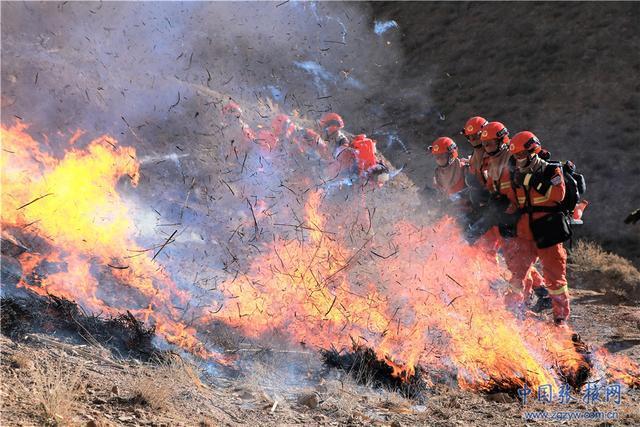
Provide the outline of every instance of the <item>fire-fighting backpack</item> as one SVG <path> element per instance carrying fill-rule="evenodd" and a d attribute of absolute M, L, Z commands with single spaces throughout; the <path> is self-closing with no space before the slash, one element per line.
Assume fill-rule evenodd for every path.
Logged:
<path fill-rule="evenodd" d="M 576 207 L 581 200 L 586 190 L 586 182 L 584 176 L 576 172 L 575 164 L 571 161 L 567 161 L 563 163 L 555 161 L 550 161 L 545 172 L 549 171 L 552 175 L 556 167 L 560 167 L 562 170 L 565 183 L 565 197 L 560 203 L 558 209 L 567 215 L 571 218 Z"/>
<path fill-rule="evenodd" d="M 586 191 L 586 183 L 583 175 L 576 173 L 574 164 L 570 161 L 563 163 L 550 161 L 543 172 L 543 179 L 533 186 L 540 194 L 545 194 L 549 187 L 555 183 L 553 181 L 557 168 L 561 168 L 565 184 L 565 195 L 563 199 L 557 206 L 549 207 L 538 206 L 534 207 L 528 206 L 524 208 L 530 212 L 548 212 L 549 214 L 534 220 L 532 216 L 529 216 L 531 230 L 538 248 L 546 248 L 570 239 L 573 234 L 571 225 L 582 223 L 574 220 L 574 211 L 580 202 L 582 194 Z M 586 202 L 581 203 L 581 210 L 586 206 Z"/>

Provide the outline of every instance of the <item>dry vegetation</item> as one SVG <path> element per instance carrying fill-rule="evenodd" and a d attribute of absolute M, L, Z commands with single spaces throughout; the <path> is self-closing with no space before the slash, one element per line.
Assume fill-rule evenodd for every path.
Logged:
<path fill-rule="evenodd" d="M 598 243 L 581 240 L 576 243 L 570 253 L 570 272 L 573 279 L 571 284 L 578 288 L 594 290 L 604 292 L 612 296 L 619 295 L 622 300 L 635 301 L 640 301 L 640 271 L 628 260 L 615 254 L 605 251 Z"/>
<path fill-rule="evenodd" d="M 83 368 L 81 364 L 75 365 L 65 362 L 62 358 L 44 359 L 35 363 L 24 354 L 17 354 L 12 359 L 18 370 L 17 379 L 20 390 L 24 395 L 32 398 L 36 407 L 40 412 L 43 423 L 49 425 L 67 425 L 71 423 L 75 411 L 78 405 L 78 400 L 86 387 L 81 375 Z"/>
<path fill-rule="evenodd" d="M 167 410 L 171 408 L 173 400 L 177 398 L 180 392 L 191 388 L 204 387 L 199 379 L 199 374 L 194 365 L 186 362 L 182 359 L 176 357 L 168 361 L 160 361 L 154 365 L 147 365 L 137 372 L 131 387 L 132 400 L 140 405 L 147 406 L 155 410 Z"/>

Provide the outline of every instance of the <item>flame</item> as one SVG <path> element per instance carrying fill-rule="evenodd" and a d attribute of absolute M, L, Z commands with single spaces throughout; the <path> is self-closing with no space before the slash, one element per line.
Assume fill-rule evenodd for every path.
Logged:
<path fill-rule="evenodd" d="M 130 236 L 134 227 L 129 208 L 118 192 L 117 187 L 122 177 L 127 177 L 132 187 L 138 183 L 139 171 L 134 148 L 120 146 L 116 140 L 106 135 L 92 141 L 83 149 L 75 147 L 83 131 L 76 131 L 69 142 L 70 147 L 60 160 L 42 148 L 47 146 L 35 140 L 28 134 L 26 124 L 17 124 L 11 127 L 2 126 L 2 226 L 27 228 L 30 234 L 44 239 L 40 253 L 25 253 L 20 258 L 25 276 L 38 276 L 38 267 L 44 264 L 57 265 L 56 270 L 31 282 L 23 280 L 20 284 L 40 294 L 52 293 L 79 302 L 88 309 L 113 315 L 128 310 L 137 315 L 153 319 L 159 334 L 171 342 L 205 356 L 209 355 L 195 337 L 195 330 L 173 320 L 181 317 L 173 307 L 174 303 L 186 303 L 190 296 L 177 288 L 161 267 L 152 262 L 149 251 L 140 248 Z M 123 290 L 116 297 L 102 294 L 94 268 L 122 284 Z"/>
<path fill-rule="evenodd" d="M 82 145 L 83 131 L 77 130 L 71 138 L 61 159 L 52 154 L 48 141 L 37 141 L 30 136 L 24 123 L 2 128 L 2 226 L 19 228 L 33 238 L 34 250 L 19 256 L 26 278 L 20 284 L 41 294 L 50 293 L 76 300 L 91 310 L 114 314 L 128 310 L 142 320 L 155 323 L 157 332 L 168 341 L 201 356 L 226 360 L 200 342 L 198 335 L 220 319 L 255 339 L 279 330 L 295 341 L 323 348 L 350 348 L 354 343 L 368 346 L 401 377 L 409 378 L 417 365 L 439 372 L 443 370 L 454 374 L 460 388 L 481 391 L 514 390 L 526 384 L 533 389 L 546 384 L 557 385 L 563 378 L 589 368 L 586 358 L 571 340 L 572 333 L 531 318 L 520 320 L 507 310 L 495 285 L 509 275 L 494 259 L 462 240 L 454 219 L 446 218 L 428 228 L 407 220 L 392 225 L 392 229 L 365 231 L 354 238 L 343 226 L 329 221 L 329 211 L 340 208 L 320 190 L 307 192 L 303 220 L 294 239 L 276 236 L 272 242 L 261 244 L 259 256 L 253 260 L 248 270 L 220 284 L 225 304 L 214 303 L 198 312 L 192 325 L 181 322 L 184 313 L 175 306 L 185 306 L 191 298 L 190 292 L 178 287 L 160 263 L 151 256 L 162 242 L 151 248 L 141 248 L 132 236 L 135 226 L 129 205 L 119 188 L 138 185 L 139 169 L 135 148 L 121 146 L 118 141 L 106 135 Z M 605 365 L 611 378 L 636 387 L 639 368 L 634 362 L 601 351 L 593 355 Z M 265 201 L 260 198 L 252 207 L 256 221 L 267 221 L 271 215 Z M 363 198 L 355 198 L 358 210 L 365 207 Z M 309 183 L 308 177 L 300 177 L 301 182 Z"/>

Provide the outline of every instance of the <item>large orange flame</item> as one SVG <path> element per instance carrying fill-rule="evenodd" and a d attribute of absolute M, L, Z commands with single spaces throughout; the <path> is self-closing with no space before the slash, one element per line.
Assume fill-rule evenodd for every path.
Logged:
<path fill-rule="evenodd" d="M 32 139 L 23 123 L 2 128 L 2 226 L 19 228 L 34 237 L 35 249 L 20 256 L 26 279 L 20 284 L 40 293 L 50 293 L 76 300 L 91 310 L 115 314 L 126 310 L 156 325 L 157 332 L 169 341 L 203 357 L 218 357 L 198 340 L 197 334 L 212 322 L 222 320 L 254 338 L 275 330 L 285 332 L 293 340 L 320 347 L 350 347 L 353 342 L 369 346 L 400 375 L 411 375 L 415 365 L 454 373 L 461 388 L 483 391 L 558 383 L 564 373 L 581 370 L 586 361 L 571 342 L 571 334 L 534 319 L 519 320 L 506 309 L 494 285 L 509 274 L 493 259 L 462 240 L 454 220 L 447 218 L 430 227 L 403 220 L 386 234 L 366 231 L 358 241 L 349 240 L 339 225 L 330 224 L 326 212 L 333 208 L 322 191 L 308 192 L 303 221 L 297 240 L 280 237 L 260 248 L 261 255 L 253 260 L 249 269 L 219 286 L 225 298 L 223 308 L 203 309 L 191 327 L 178 320 L 183 317 L 175 305 L 184 306 L 192 295 L 178 288 L 152 254 L 154 248 L 140 248 L 132 236 L 135 228 L 128 203 L 118 190 L 118 185 L 136 185 L 139 173 L 135 149 L 121 146 L 115 139 L 104 135 L 79 149 L 80 131 L 75 133 L 61 159 L 48 152 L 45 144 Z M 600 352 L 595 355 L 607 366 L 610 377 L 635 386 L 640 368 L 630 360 Z M 42 264 L 58 266 L 37 278 Z M 384 243 L 387 252 L 379 252 Z"/>
<path fill-rule="evenodd" d="M 117 184 L 122 177 L 127 177 L 132 185 L 136 186 L 139 172 L 134 148 L 120 146 L 116 140 L 108 136 L 103 136 L 92 141 L 83 149 L 70 147 L 61 159 L 56 158 L 26 132 L 27 125 L 17 124 L 9 128 L 2 126 L 2 227 L 21 227 L 46 240 L 42 253 L 24 253 L 21 259 L 25 276 L 38 272 L 37 267 L 44 262 L 63 264 L 57 272 L 50 272 L 37 283 L 22 281 L 22 285 L 42 294 L 51 293 L 77 301 L 91 310 L 114 314 L 127 310 L 144 317 L 153 319 L 159 333 L 169 341 L 203 355 L 208 355 L 195 337 L 195 329 L 176 322 L 180 315 L 173 307 L 173 303 L 186 302 L 189 298 L 188 294 L 177 289 L 161 267 L 153 263 L 148 251 L 139 248 L 131 237 L 134 227 L 128 207 L 117 191 Z M 96 276 L 108 272 L 123 288 L 116 298 L 102 295 Z M 71 146 L 82 134 L 75 133 L 70 142 Z M 101 273 L 91 272 L 96 267 Z"/>

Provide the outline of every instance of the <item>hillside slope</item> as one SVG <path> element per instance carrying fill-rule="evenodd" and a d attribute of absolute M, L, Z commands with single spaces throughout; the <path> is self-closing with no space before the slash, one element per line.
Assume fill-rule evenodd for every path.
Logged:
<path fill-rule="evenodd" d="M 640 22 L 640 3 L 621 3 L 490 3 L 389 2 L 371 4 L 378 19 L 394 19 L 399 25 L 406 60 L 401 78 L 413 84 L 411 93 L 407 92 L 398 102 L 391 100 L 385 104 L 386 111 L 412 149 L 407 170 L 414 182 L 425 184 L 430 181 L 435 164 L 423 150 L 436 136 L 456 134 L 469 116 L 478 115 L 504 122 L 513 133 L 526 129 L 534 131 L 557 159 L 572 159 L 588 180 L 587 199 L 591 202 L 581 236 L 598 240 L 607 248 L 632 259 L 637 266 L 640 262 L 640 228 L 627 226 L 622 221 L 627 214 L 640 206 L 640 188 L 635 183 L 640 172 L 640 83 L 637 77 L 640 70 L 640 37 L 636 28 Z M 467 152 L 469 148 L 464 139 L 457 137 L 460 146 Z M 408 161 L 402 154 L 398 152 L 397 161 Z M 389 86 L 403 83 L 390 81 Z"/>

